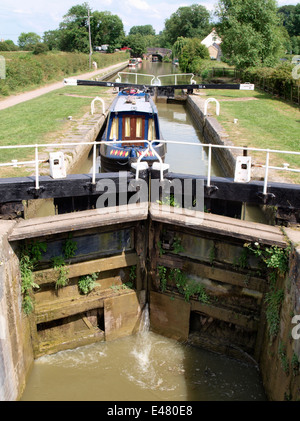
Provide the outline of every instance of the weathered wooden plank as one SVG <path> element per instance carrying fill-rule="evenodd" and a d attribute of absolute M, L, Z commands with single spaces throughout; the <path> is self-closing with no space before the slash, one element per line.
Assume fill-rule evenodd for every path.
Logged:
<path fill-rule="evenodd" d="M 150 291 L 150 320 L 151 330 L 161 335 L 181 341 L 185 341 L 188 339 L 189 331 L 189 322 L 191 305 L 182 299 L 173 297 L 171 300 L 169 295 Z"/>
<path fill-rule="evenodd" d="M 258 320 L 256 320 L 252 317 L 241 314 L 231 310 L 199 302 L 200 301 L 191 300 L 191 311 L 197 311 L 214 318 L 217 319 L 240 326 L 249 330 L 257 331 L 258 326 Z"/>
<path fill-rule="evenodd" d="M 158 266 L 160 265 L 171 268 L 178 268 L 189 274 L 193 274 L 205 278 L 242 287 L 261 292 L 265 292 L 268 287 L 265 280 L 248 274 L 231 271 L 227 269 L 214 266 L 213 267 L 205 264 L 190 261 L 185 258 L 178 256 L 165 255 L 162 257 L 157 259 Z"/>
<path fill-rule="evenodd" d="M 133 223 L 138 221 L 147 219 L 148 215 L 148 203 L 143 203 L 139 204 L 134 204 L 111 208 L 107 208 L 91 210 L 60 215 L 24 220 L 20 221 L 14 228 L 9 236 L 9 241 L 13 241 L 56 234 L 58 233 L 75 231 L 97 227 L 109 226 L 116 225 L 132 221 Z"/>
<path fill-rule="evenodd" d="M 133 292 L 133 291 L 129 294 L 105 299 L 104 304 L 105 335 L 106 341 L 111 341 L 121 337 L 129 336 L 134 333 L 138 332 L 143 309 L 146 303 L 146 296 L 145 291 Z"/>
<path fill-rule="evenodd" d="M 114 182 L 117 192 L 127 190 L 127 185 L 134 176 L 131 172 L 127 172 L 127 182 L 120 182 L 120 177 L 118 172 L 114 173 L 97 173 L 95 178 L 96 184 L 92 186 L 92 175 L 84 174 L 69 174 L 65 179 L 54 179 L 50 176 L 40 176 L 39 179 L 40 190 L 35 190 L 35 176 L 24 177 L 4 178 L 0 179 L 0 197 L 1 203 L 23 200 L 54 198 L 60 198 L 78 196 L 101 195 L 106 189 L 100 187 L 99 181 L 110 179 Z"/>
<path fill-rule="evenodd" d="M 84 332 L 78 333 L 72 337 L 68 338 L 63 338 L 60 340 L 55 340 L 55 339 L 48 341 L 44 341 L 39 343 L 35 352 L 35 358 L 38 358 L 44 355 L 49 355 L 61 351 L 70 349 L 74 349 L 80 346 L 83 346 L 95 343 L 100 341 L 104 341 L 105 337 L 103 331 L 98 330 L 94 329 L 93 331 L 91 330 Z"/>
<path fill-rule="evenodd" d="M 291 209 L 291 208 L 300 209 L 300 185 L 296 184 L 268 182 L 267 196 L 263 196 L 264 181 L 252 180 L 248 183 L 235 183 L 232 178 L 216 177 L 211 177 L 211 185 L 216 188 L 211 189 L 208 195 L 209 190 L 205 188 L 204 191 L 205 197 L 214 199 L 218 199 L 228 201 L 237 201 L 255 204 L 264 204 L 266 200 L 269 205 Z M 184 174 L 172 173 L 166 174 L 165 178 L 171 180 L 177 179 L 182 181 L 188 179 L 192 180 L 192 192 L 195 196 L 196 188 L 196 180 L 203 180 L 205 186 L 206 186 L 207 178 L 206 176 L 196 176 Z"/>
<path fill-rule="evenodd" d="M 124 267 L 136 265 L 138 260 L 137 256 L 135 252 L 131 252 L 129 253 L 124 253 L 120 255 L 78 263 L 72 265 L 66 266 L 68 270 L 68 277 L 71 278 L 86 275 L 97 272 L 104 272 L 109 270 L 116 269 Z M 36 284 L 43 285 L 41 284 L 56 282 L 58 275 L 57 269 L 50 268 L 45 270 L 37 271 L 34 274 Z"/>
<path fill-rule="evenodd" d="M 35 310 L 35 315 L 37 324 L 59 319 L 63 318 L 88 311 L 93 309 L 100 308 L 104 308 L 104 300 L 108 298 L 114 297 L 120 295 L 124 295 L 132 293 L 133 291 L 129 289 L 124 289 L 116 291 L 111 289 L 104 292 L 97 294 L 86 296 L 82 296 L 75 299 L 49 301 L 42 304 L 36 305 Z"/>
<path fill-rule="evenodd" d="M 266 225 L 247 221 L 239 220 L 232 218 L 207 213 L 197 212 L 191 210 L 185 209 L 184 210 L 175 208 L 171 209 L 167 206 L 151 203 L 150 208 L 150 216 L 154 221 L 186 227 L 199 231 L 217 234 L 218 236 L 230 237 L 248 242 L 258 242 L 263 244 L 274 245 L 281 247 L 286 247 L 287 244 L 283 235 L 279 227 Z"/>

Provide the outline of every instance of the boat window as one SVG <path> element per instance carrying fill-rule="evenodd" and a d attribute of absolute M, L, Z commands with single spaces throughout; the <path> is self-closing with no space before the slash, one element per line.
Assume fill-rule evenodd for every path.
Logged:
<path fill-rule="evenodd" d="M 111 140 L 115 137 L 117 140 L 118 138 L 118 119 L 119 118 L 115 117 L 112 122 L 111 131 L 110 130 L 110 135 L 109 139 Z"/>
<path fill-rule="evenodd" d="M 142 138 L 142 120 L 141 118 L 137 118 L 136 121 L 136 137 L 138 138 Z"/>
<path fill-rule="evenodd" d="M 149 119 L 148 128 L 148 140 L 152 140 L 156 139 L 156 135 L 155 130 L 154 121 L 153 119 Z"/>
<path fill-rule="evenodd" d="M 144 116 L 128 115 L 123 115 L 122 122 L 122 140 L 140 140 L 144 139 L 145 133 L 145 118 Z M 138 142 L 134 144 L 137 146 L 143 146 L 145 142 Z M 130 145 L 130 143 L 123 143 L 124 146 Z"/>
<path fill-rule="evenodd" d="M 130 117 L 126 117 L 125 120 L 125 137 L 130 137 Z"/>

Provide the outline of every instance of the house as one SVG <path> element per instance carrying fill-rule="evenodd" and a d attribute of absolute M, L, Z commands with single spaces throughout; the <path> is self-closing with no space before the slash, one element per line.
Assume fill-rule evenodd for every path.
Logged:
<path fill-rule="evenodd" d="M 213 28 L 210 34 L 200 42 L 205 45 L 208 49 L 209 50 L 210 58 L 213 60 L 220 60 L 222 53 L 220 45 L 222 42 L 222 40 L 218 35 L 215 29 L 216 28 Z"/>

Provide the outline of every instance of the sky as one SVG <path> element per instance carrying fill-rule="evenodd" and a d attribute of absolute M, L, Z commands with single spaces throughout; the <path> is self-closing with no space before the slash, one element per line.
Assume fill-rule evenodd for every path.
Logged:
<path fill-rule="evenodd" d="M 45 31 L 57 29 L 64 16 L 72 6 L 85 3 L 85 0 L 1 0 L 0 7 L 0 40 L 12 39 L 17 44 L 19 35 L 23 32 L 34 32 L 41 36 Z M 199 4 L 204 6 L 210 11 L 214 10 L 218 0 L 206 0 L 198 2 L 194 0 L 91 0 L 86 0 L 90 7 L 92 11 L 109 11 L 113 14 L 119 16 L 123 23 L 126 34 L 128 34 L 131 26 L 152 24 L 157 34 L 164 29 L 164 22 L 168 18 L 180 7 L 195 4 Z M 277 0 L 278 6 L 287 5 L 296 5 L 300 0 Z"/>

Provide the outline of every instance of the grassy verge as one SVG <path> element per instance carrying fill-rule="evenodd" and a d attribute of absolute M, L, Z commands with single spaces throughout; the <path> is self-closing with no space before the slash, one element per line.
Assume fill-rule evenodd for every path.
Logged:
<path fill-rule="evenodd" d="M 257 91 L 221 90 L 206 90 L 201 92 L 201 98 L 206 98 L 212 97 L 220 101 L 220 114 L 217 118 L 228 134 L 232 142 L 237 146 L 245 146 L 259 148 L 265 148 L 292 151 L 300 151 L 299 137 L 299 130 L 300 116 L 299 107 L 283 100 L 280 100 L 266 93 Z M 283 163 L 288 163 L 290 167 L 300 169 L 300 156 L 283 154 L 283 155 L 271 154 L 270 159 L 270 165 L 278 166 L 282 167 Z M 300 174 L 284 171 L 280 171 L 277 173 L 291 182 L 300 183 Z M 265 160 L 265 154 L 251 153 L 259 164 L 264 164 Z M 215 113 L 215 104 L 209 104 L 209 112 L 214 115 Z M 238 123 L 234 124 L 233 119 L 238 119 Z"/>
<path fill-rule="evenodd" d="M 50 52 L 46 54 L 34 55 L 30 52 L 21 53 L 17 52 L 10 54 L 3 52 L 1 55 L 6 59 L 6 78 L 0 81 L 0 100 L 9 95 L 28 91 L 50 83 L 62 80 L 64 77 L 75 76 L 81 73 L 87 73 L 96 69 L 89 69 L 89 55 L 80 53 L 66 53 L 62 52 L 56 53 Z M 104 68 L 128 60 L 128 54 L 121 53 L 107 54 L 98 54 L 92 55 L 92 61 L 97 62 L 98 69 Z"/>
<path fill-rule="evenodd" d="M 20 145 L 54 143 L 62 140 L 64 133 L 71 129 L 71 125 L 74 125 L 74 120 L 82 116 L 89 111 L 92 98 L 96 96 L 101 96 L 105 100 L 107 88 L 102 88 L 83 86 L 67 86 L 37 98 L 0 111 L 1 124 L 0 139 L 0 145 Z M 34 158 L 34 153 L 33 149 L 9 149 L 0 151 L 0 163 L 9 162 L 13 159 L 22 160 L 30 160 Z M 28 175 L 28 169 L 22 168 L 0 167 L 0 177 L 11 177 Z M 73 117 L 72 121 L 68 120 L 69 115 Z"/>

